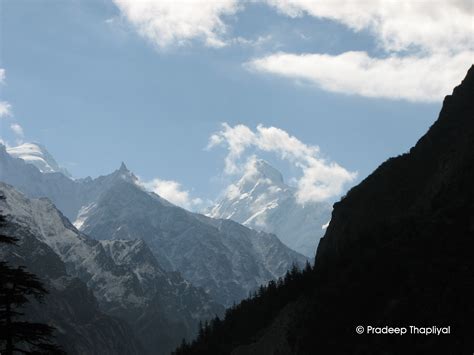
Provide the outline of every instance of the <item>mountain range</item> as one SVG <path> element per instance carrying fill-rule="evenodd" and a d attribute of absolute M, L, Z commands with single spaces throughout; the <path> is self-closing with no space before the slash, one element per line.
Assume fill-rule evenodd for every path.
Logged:
<path fill-rule="evenodd" d="M 131 342 L 122 344 L 127 353 L 166 353 L 173 349 L 183 337 L 190 339 L 196 334 L 199 322 L 224 314 L 224 308 L 246 297 L 261 285 L 282 276 L 294 265 L 303 266 L 307 258 L 284 245 L 275 235 L 247 228 L 231 220 L 215 219 L 187 211 L 146 190 L 135 175 L 122 163 L 119 169 L 108 175 L 96 178 L 74 179 L 66 175 L 41 144 L 26 144 L 15 148 L 0 147 L 0 189 L 6 200 L 0 207 L 15 227 L 15 234 L 22 237 L 21 253 L 2 251 L 6 259 L 15 264 L 33 266 L 30 261 L 36 260 L 34 267 L 52 290 L 49 303 L 61 303 L 72 311 L 78 301 L 72 295 L 66 300 L 58 296 L 71 283 L 89 295 L 90 305 L 88 311 L 93 319 L 99 315 L 108 321 L 111 328 L 103 327 L 108 334 L 134 334 L 125 338 Z M 72 353 L 82 353 L 81 347 L 102 349 L 101 353 L 114 353 L 115 348 L 104 343 L 100 346 L 92 341 L 85 345 L 68 338 L 73 334 L 65 330 L 67 325 L 76 329 L 91 326 L 71 319 L 65 320 L 49 311 L 48 305 L 40 314 L 44 318 L 50 317 L 59 330 L 58 340 Z M 51 260 L 39 268 L 40 260 L 43 256 Z M 58 275 L 50 267 L 62 270 Z M 102 338 L 95 340 L 105 342 L 108 338 Z M 27 244 L 35 247 L 23 248 Z"/>
<path fill-rule="evenodd" d="M 29 266 L 54 289 L 54 293 L 65 289 L 70 282 L 77 283 L 80 279 L 83 292 L 88 293 L 92 303 L 97 302 L 97 308 L 109 316 L 123 320 L 131 327 L 144 350 L 153 353 L 167 353 L 184 337 L 193 337 L 197 330 L 199 321 L 212 318 L 223 313 L 224 308 L 212 300 L 204 290 L 195 287 L 181 277 L 179 273 L 164 271 L 146 244 L 143 240 L 117 240 L 97 241 L 78 231 L 47 198 L 29 199 L 9 185 L 0 182 L 0 192 L 5 199 L 0 201 L 0 207 L 3 214 L 8 216 L 9 222 L 15 229 L 12 234 L 21 238 L 21 245 L 13 250 L 4 247 L 4 258 L 14 263 Z M 67 326 L 72 328 L 78 326 L 74 320 L 70 320 Z M 53 317 L 60 332 L 64 325 Z M 80 352 L 76 347 L 69 352 Z M 158 327 L 160 332 L 153 331 Z M 141 346 L 134 345 L 138 350 Z M 78 299 L 73 302 L 82 302 Z"/>
<path fill-rule="evenodd" d="M 31 198 L 48 197 L 69 220 L 81 231 L 98 240 L 123 239 L 133 240 L 140 239 L 144 240 L 163 268 L 168 271 L 178 271 L 195 286 L 202 287 L 218 302 L 227 306 L 244 298 L 260 285 L 283 275 L 294 263 L 302 267 L 308 258 L 287 247 L 274 235 L 249 229 L 229 220 L 218 220 L 187 211 L 144 189 L 135 175 L 122 163 L 119 169 L 108 175 L 96 178 L 72 179 L 59 172 L 43 173 L 34 166 L 20 159 L 12 157 L 4 148 L 0 147 L 0 180 L 11 184 Z"/>

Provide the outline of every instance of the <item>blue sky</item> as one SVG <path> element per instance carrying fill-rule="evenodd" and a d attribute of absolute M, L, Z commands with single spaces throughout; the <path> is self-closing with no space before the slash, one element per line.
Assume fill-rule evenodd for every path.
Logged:
<path fill-rule="evenodd" d="M 472 60 L 472 2 L 455 1 L 426 16 L 427 9 L 419 6 L 392 17 L 385 15 L 391 11 L 376 5 L 358 10 L 314 2 L 278 1 L 243 3 L 227 0 L 219 4 L 204 2 L 190 12 L 191 5 L 151 1 L 109 0 L 39 0 L 2 0 L 1 5 L 1 78 L 0 136 L 9 146 L 24 141 L 41 142 L 75 177 L 94 176 L 110 173 L 124 161 L 144 182 L 156 179 L 179 182 L 168 193 L 188 192 L 183 205 L 197 209 L 188 200 L 193 198 L 212 199 L 244 169 L 246 159 L 253 154 L 266 159 L 282 171 L 286 179 L 297 185 L 303 176 L 330 186 L 334 177 L 342 180 L 325 198 L 334 199 L 389 157 L 406 152 L 436 119 L 442 100 L 462 78 Z M 266 137 L 257 133 L 257 125 L 278 128 L 307 147 L 319 146 L 318 152 L 301 149 L 288 154 L 286 143 L 275 138 L 284 149 L 267 149 L 260 141 Z M 244 151 L 236 158 L 222 127 L 225 121 L 231 128 L 244 124 L 254 135 L 241 147 Z M 333 162 L 348 173 L 357 172 L 357 177 L 330 172 L 324 179 L 315 175 L 326 174 L 315 167 L 320 163 L 329 170 Z M 234 175 L 226 173 L 225 158 L 232 154 L 238 168 Z M 221 131 L 221 140 L 210 149 L 206 149 L 211 136 Z M 458 26 L 460 31 L 438 31 Z M 304 152 L 316 159 L 312 164 Z"/>

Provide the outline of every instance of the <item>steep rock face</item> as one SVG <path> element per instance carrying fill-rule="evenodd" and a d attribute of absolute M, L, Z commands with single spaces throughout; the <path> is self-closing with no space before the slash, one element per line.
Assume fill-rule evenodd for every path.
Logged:
<path fill-rule="evenodd" d="M 79 278 L 87 285 L 97 299 L 101 309 L 107 313 L 127 321 L 136 331 L 137 336 L 147 350 L 154 353 L 165 353 L 172 349 L 183 337 L 190 337 L 194 335 L 199 321 L 211 318 L 223 312 L 223 308 L 211 301 L 205 292 L 194 287 L 175 273 L 165 273 L 145 243 L 140 240 L 122 241 L 118 240 L 98 242 L 81 233 L 46 199 L 29 199 L 6 184 L 0 183 L 0 189 L 6 199 L 2 204 L 2 211 L 18 226 L 29 233 L 29 240 L 54 253 L 56 262 L 54 267 L 40 258 L 35 258 L 35 265 L 43 269 L 44 273 L 54 273 L 54 270 L 64 268 L 69 275 Z"/>
<path fill-rule="evenodd" d="M 219 342 L 211 336 L 179 354 L 208 354 L 219 347 L 221 353 L 250 354 L 258 352 L 264 344 L 266 354 L 280 354 L 281 346 L 269 341 L 277 333 L 283 347 L 291 347 L 284 354 L 398 354 L 405 353 L 428 354 L 470 353 L 474 347 L 474 282 L 474 263 L 472 257 L 474 246 L 474 102 L 474 65 L 460 86 L 456 88 L 451 96 L 446 97 L 438 120 L 408 153 L 388 160 L 335 205 L 330 224 L 319 245 L 313 271 L 303 277 L 298 299 L 288 302 L 270 326 L 262 327 L 252 334 L 241 333 Z M 266 307 L 257 301 L 243 303 L 240 311 L 233 315 L 232 324 L 248 322 L 250 313 L 254 319 L 266 319 L 258 310 Z M 411 334 L 411 327 L 450 327 L 450 334 L 433 335 Z M 402 336 L 391 334 L 367 334 L 367 327 L 405 327 L 408 333 Z M 266 299 L 274 300 L 294 291 L 290 285 L 272 294 L 267 291 Z M 217 329 L 224 329 L 230 321 L 226 319 Z M 358 335 L 355 328 L 363 326 L 364 334 Z M 284 310 L 295 307 L 295 311 L 287 315 Z"/>
<path fill-rule="evenodd" d="M 143 239 L 166 269 L 180 271 L 184 277 L 195 285 L 202 287 L 222 304 L 228 305 L 245 297 L 258 286 L 282 275 L 295 263 L 301 267 L 307 259 L 283 245 L 275 236 L 246 228 L 232 221 L 216 220 L 189 212 L 173 205 L 156 195 L 146 193 L 136 185 L 123 181 L 113 185 L 89 208 L 80 215 L 80 227 L 83 232 L 99 240 L 110 239 Z"/>
<path fill-rule="evenodd" d="M 474 68 L 472 66 L 462 84 L 455 88 L 452 95 L 446 97 L 438 119 L 429 130 L 408 153 L 388 160 L 358 186 L 351 190 L 343 200 L 335 205 L 331 222 L 317 252 L 316 268 L 320 283 L 327 291 L 321 294 L 321 303 L 340 312 L 329 325 L 316 324 L 312 331 L 322 331 L 322 336 L 341 332 L 346 324 L 409 326 L 451 326 L 451 336 L 407 336 L 395 341 L 388 338 L 381 342 L 375 337 L 361 337 L 351 334 L 345 348 L 368 349 L 373 353 L 398 353 L 409 348 L 419 352 L 435 352 L 442 353 L 471 351 L 474 346 L 474 327 L 471 320 L 474 316 L 474 263 L 469 251 L 474 249 L 474 119 Z M 301 352 L 328 342 L 318 338 L 311 339 L 310 333 L 301 338 L 306 345 Z M 330 295 L 329 286 L 351 295 L 351 302 L 343 305 L 344 297 L 339 296 L 329 301 Z M 342 279 L 353 279 L 349 283 L 342 285 Z M 337 275 L 340 282 L 328 281 Z M 315 310 L 312 316 L 317 317 L 321 311 Z"/>
<path fill-rule="evenodd" d="M 324 226 L 329 222 L 332 208 L 328 202 L 310 202 L 303 204 L 298 203 L 295 189 L 285 184 L 281 173 L 265 161 L 256 159 L 250 162 L 246 172 L 237 183 L 230 185 L 226 190 L 225 196 L 209 211 L 208 216 L 214 218 L 231 219 L 253 229 L 275 234 L 285 244 L 294 250 L 309 257 L 314 257 L 319 240 L 324 234 Z"/>
<path fill-rule="evenodd" d="M 130 327 L 123 321 L 105 314 L 99 308 L 98 303 L 93 294 L 82 281 L 69 275 L 66 271 L 66 267 L 58 255 L 46 244 L 38 239 L 27 226 L 9 223 L 5 233 L 19 238 L 18 246 L 0 246 L 0 258 L 12 265 L 23 266 L 41 278 L 49 292 L 43 303 L 32 302 L 25 310 L 29 320 L 38 321 L 51 324 L 57 329 L 54 335 L 59 345 L 69 354 L 143 354 L 143 349 L 134 336 Z M 3 214 L 5 206 L 2 202 L 1 210 Z"/>
<path fill-rule="evenodd" d="M 474 92 L 474 71 L 472 67 L 462 84 L 454 89 L 453 94 L 445 98 L 438 120 L 409 152 L 398 157 L 389 159 L 360 184 L 351 190 L 342 201 L 336 204 L 332 222 L 329 226 L 318 255 L 321 259 L 334 258 L 345 253 L 362 239 L 367 238 L 364 225 L 371 230 L 370 234 L 375 236 L 374 227 L 380 228 L 379 233 L 384 236 L 375 239 L 386 242 L 396 235 L 395 230 L 408 229 L 410 225 L 422 225 L 434 232 L 433 227 L 438 224 L 454 223 L 454 219 L 460 219 L 459 213 L 470 214 L 472 189 L 468 184 L 473 164 L 473 137 L 474 117 L 472 100 Z M 460 224 L 466 227 L 465 232 L 472 232 L 472 217 L 468 217 Z M 455 208 L 463 204 L 468 209 L 456 211 L 456 216 L 450 216 Z M 423 218 L 433 218 L 433 221 L 421 220 Z"/>

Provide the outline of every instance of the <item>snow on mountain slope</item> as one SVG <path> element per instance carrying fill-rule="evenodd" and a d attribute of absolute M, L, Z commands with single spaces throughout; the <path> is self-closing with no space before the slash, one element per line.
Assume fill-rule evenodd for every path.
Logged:
<path fill-rule="evenodd" d="M 93 179 L 89 177 L 84 179 L 78 179 L 74 180 L 60 173 L 42 173 L 39 169 L 19 158 L 15 158 L 8 153 L 5 146 L 0 143 L 0 181 L 13 185 L 17 189 L 31 198 L 38 198 L 45 197 L 49 198 L 62 213 L 71 221 L 75 221 L 80 210 L 85 208 L 94 202 L 103 191 L 107 190 L 108 186 L 117 180 L 126 180 L 132 183 L 137 183 L 137 178 L 128 170 L 124 164 L 116 171 L 111 174 Z"/>
<path fill-rule="evenodd" d="M 38 168 L 41 172 L 46 173 L 50 173 L 59 172 L 69 177 L 71 177 L 70 173 L 64 168 L 59 166 L 59 165 L 50 153 L 46 149 L 45 147 L 37 143 L 25 143 L 15 147 L 11 147 L 7 148 L 7 151 L 12 157 L 19 158 L 25 161 L 26 163 L 31 164 Z"/>
<path fill-rule="evenodd" d="M 166 272 L 159 264 L 151 251 L 142 240 L 129 240 L 97 241 L 89 238 L 77 230 L 55 207 L 48 199 L 29 199 L 9 185 L 0 182 L 0 192 L 7 200 L 0 201 L 2 210 L 16 224 L 26 230 L 40 242 L 45 244 L 60 257 L 70 275 L 80 278 L 93 292 L 105 312 L 127 321 L 140 331 L 137 336 L 149 350 L 158 346 L 159 352 L 171 350 L 183 337 L 190 337 L 195 333 L 199 320 L 208 319 L 223 312 L 223 308 L 211 300 L 203 290 L 195 288 L 178 274 Z M 156 342 L 167 342 L 173 339 L 165 349 Z M 153 340 L 141 335 L 155 332 Z M 154 329 L 159 325 L 164 328 Z"/>
<path fill-rule="evenodd" d="M 324 225 L 330 220 L 332 207 L 326 202 L 299 204 L 295 197 L 295 189 L 285 184 L 281 173 L 263 160 L 254 159 L 248 166 L 245 173 L 237 183 L 230 185 L 221 201 L 212 208 L 207 215 L 213 218 L 231 219 L 244 225 L 254 229 L 276 234 L 281 241 L 291 248 L 309 257 L 314 257 L 319 240 L 325 233 Z"/>

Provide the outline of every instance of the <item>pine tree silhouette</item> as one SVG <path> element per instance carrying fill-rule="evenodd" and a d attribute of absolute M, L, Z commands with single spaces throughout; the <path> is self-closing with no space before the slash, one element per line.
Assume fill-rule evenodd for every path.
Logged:
<path fill-rule="evenodd" d="M 16 267 L 11 267 L 5 261 L 0 261 L 0 353 L 4 355 L 11 355 L 15 353 L 32 354 L 65 354 L 62 350 L 52 342 L 52 334 L 55 329 L 49 325 L 21 320 L 24 315 L 20 310 L 33 298 L 41 302 L 48 292 L 39 279 L 33 274 L 27 271 L 22 266 Z M 0 213 L 0 244 L 9 244 L 9 247 L 17 247 L 18 238 L 6 235 L 3 232 L 7 224 L 6 218 Z M 0 199 L 6 199 L 0 195 Z"/>

